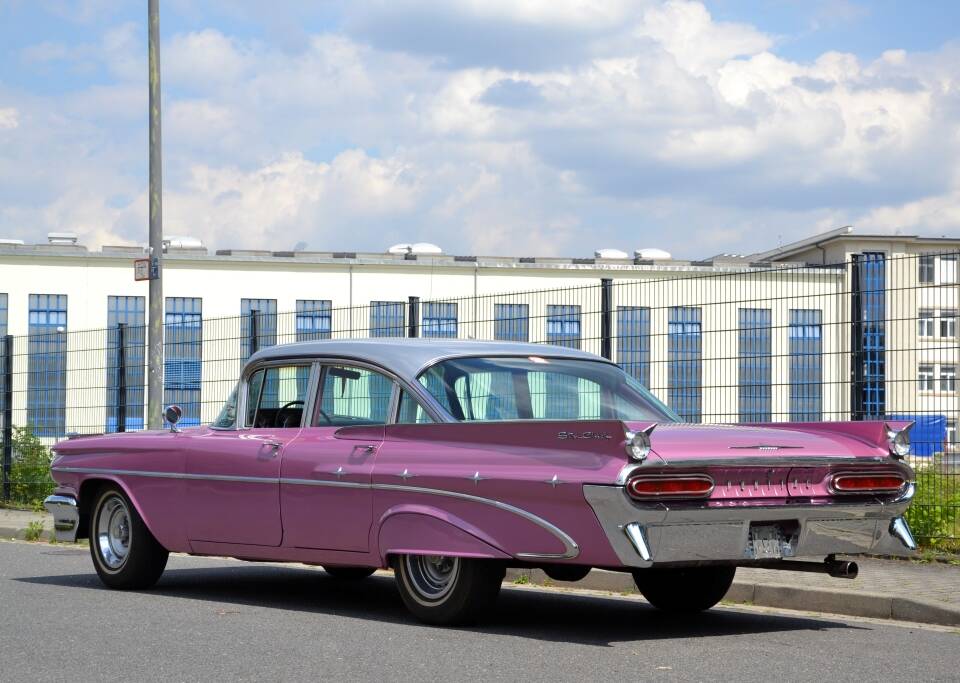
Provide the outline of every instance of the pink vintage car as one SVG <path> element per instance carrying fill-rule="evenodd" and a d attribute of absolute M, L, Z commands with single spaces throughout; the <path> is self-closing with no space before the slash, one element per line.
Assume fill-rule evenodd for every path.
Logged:
<path fill-rule="evenodd" d="M 47 501 L 60 540 L 89 537 L 94 567 L 105 584 L 113 588 L 147 588 L 159 580 L 170 552 L 322 565 L 334 578 L 363 579 L 379 568 L 393 567 L 403 602 L 417 618 L 434 624 L 472 621 L 494 602 L 507 567 L 538 567 L 557 580 L 578 580 L 594 567 L 632 573 L 640 592 L 659 609 L 692 612 L 710 608 L 724 596 L 739 565 L 799 569 L 852 577 L 857 565 L 835 559 L 834 554 L 909 554 L 917 547 L 902 516 L 914 493 L 912 470 L 901 461 L 908 451 L 908 424 L 892 422 L 777 424 L 729 426 L 687 424 L 613 363 L 576 349 L 518 343 L 373 339 L 308 342 L 273 347 L 254 354 L 217 420 L 209 426 L 178 430 L 78 437 L 57 444 L 52 470 L 59 487 Z M 175 423 L 178 411 L 170 408 L 167 421 Z"/>

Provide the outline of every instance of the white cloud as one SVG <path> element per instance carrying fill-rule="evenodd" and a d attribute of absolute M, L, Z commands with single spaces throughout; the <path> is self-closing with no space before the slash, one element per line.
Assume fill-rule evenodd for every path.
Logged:
<path fill-rule="evenodd" d="M 18 111 L 15 108 L 10 107 L 6 108 L 0 108 L 0 130 L 9 130 L 16 129 L 19 125 Z"/>

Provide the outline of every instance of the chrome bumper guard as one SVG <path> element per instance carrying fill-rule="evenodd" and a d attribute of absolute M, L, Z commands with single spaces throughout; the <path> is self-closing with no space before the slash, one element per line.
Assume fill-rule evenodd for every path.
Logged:
<path fill-rule="evenodd" d="M 44 507 L 54 518 L 54 532 L 56 540 L 60 542 L 74 542 L 77 536 L 79 524 L 79 512 L 76 499 L 70 496 L 56 495 L 51 495 L 44 500 Z"/>
<path fill-rule="evenodd" d="M 903 516 L 916 490 L 912 483 L 896 500 L 884 502 L 762 506 L 708 507 L 662 503 L 643 505 L 632 501 L 621 486 L 585 485 L 584 493 L 602 526 L 613 549 L 624 566 L 642 568 L 665 564 L 723 561 L 748 563 L 757 559 L 751 543 L 751 526 L 756 523 L 780 524 L 793 531 L 782 540 L 782 557 L 791 557 L 870 553 L 912 556 L 917 545 Z"/>

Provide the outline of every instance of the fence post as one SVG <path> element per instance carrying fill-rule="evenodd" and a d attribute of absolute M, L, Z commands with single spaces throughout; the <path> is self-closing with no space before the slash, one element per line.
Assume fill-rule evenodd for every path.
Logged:
<path fill-rule="evenodd" d="M 117 394 L 116 414 L 117 420 L 117 432 L 125 432 L 126 428 L 127 391 L 126 382 L 126 355 L 125 351 L 126 347 L 125 330 L 127 326 L 123 323 L 118 323 L 117 328 L 117 356 L 116 360 L 117 374 L 116 378 Z"/>
<path fill-rule="evenodd" d="M 613 330 L 612 284 L 612 279 L 605 278 L 601 280 L 601 318 L 600 333 L 601 337 L 600 354 L 609 360 L 613 360 L 612 338 Z"/>
<path fill-rule="evenodd" d="M 408 323 L 407 336 L 411 338 L 415 338 L 419 336 L 420 298 L 418 296 L 410 296 L 408 299 Z"/>
<path fill-rule="evenodd" d="M 255 308 L 250 311 L 249 339 L 250 343 L 250 353 L 248 357 L 251 356 L 258 351 L 258 323 L 257 316 L 258 312 Z"/>
<path fill-rule="evenodd" d="M 863 418 L 864 352 L 863 343 L 863 317 L 861 271 L 861 265 L 860 256 L 855 254 L 851 258 L 851 331 L 850 386 L 851 390 L 850 399 L 850 420 L 859 420 Z"/>
<path fill-rule="evenodd" d="M 12 391 L 13 369 L 13 336 L 8 334 L 3 337 L 3 390 L 2 394 L 3 402 L 3 444 L 2 467 L 2 492 L 4 501 L 9 501 L 11 494 L 11 480 L 10 482 L 12 463 Z"/>

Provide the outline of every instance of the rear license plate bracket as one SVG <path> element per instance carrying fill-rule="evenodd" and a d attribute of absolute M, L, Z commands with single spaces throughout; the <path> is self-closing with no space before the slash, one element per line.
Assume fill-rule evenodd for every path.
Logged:
<path fill-rule="evenodd" d="M 783 532 L 779 525 L 761 524 L 750 525 L 746 555 L 750 558 L 758 560 L 771 559 L 783 559 Z"/>

